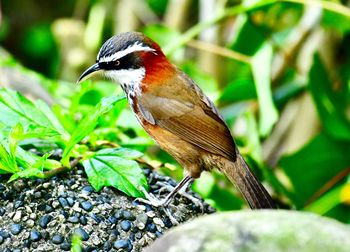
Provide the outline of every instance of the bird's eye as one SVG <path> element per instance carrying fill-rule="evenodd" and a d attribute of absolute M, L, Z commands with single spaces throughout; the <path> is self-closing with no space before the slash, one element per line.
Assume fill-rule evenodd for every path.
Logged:
<path fill-rule="evenodd" d="M 119 66 L 120 65 L 120 61 L 118 60 L 117 60 L 114 62 L 115 66 Z"/>

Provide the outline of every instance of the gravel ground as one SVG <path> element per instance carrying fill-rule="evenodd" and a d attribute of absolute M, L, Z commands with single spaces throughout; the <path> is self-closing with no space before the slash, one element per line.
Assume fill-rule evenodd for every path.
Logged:
<path fill-rule="evenodd" d="M 75 233 L 82 237 L 82 251 L 139 251 L 161 235 L 173 225 L 169 218 L 162 208 L 155 208 L 146 204 L 134 202 L 132 198 L 127 197 L 123 194 L 111 188 L 105 188 L 99 192 L 95 192 L 88 182 L 83 170 L 77 168 L 71 172 L 56 176 L 46 180 L 41 179 L 31 180 L 18 180 L 10 184 L 6 184 L 8 177 L 0 176 L 0 252 L 10 251 L 14 252 L 25 251 L 70 251 L 71 236 Z M 178 195 L 168 207 L 179 223 L 184 222 L 199 215 L 210 213 L 214 211 L 210 206 L 202 202 L 204 207 L 201 209 L 186 198 Z M 151 193 L 158 194 L 160 187 L 157 182 L 163 183 L 174 186 L 176 182 L 168 177 L 162 176 L 145 168 L 145 172 L 151 187 Z"/>

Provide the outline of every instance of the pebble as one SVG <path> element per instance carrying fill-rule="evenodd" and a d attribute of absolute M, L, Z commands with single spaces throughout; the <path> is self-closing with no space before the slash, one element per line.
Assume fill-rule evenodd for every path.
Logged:
<path fill-rule="evenodd" d="M 129 244 L 129 241 L 128 240 L 124 240 L 120 239 L 122 240 L 117 240 L 113 245 L 113 246 L 115 249 L 119 249 L 128 248 Z"/>
<path fill-rule="evenodd" d="M 18 234 L 23 230 L 23 226 L 20 224 L 12 224 L 10 230 L 13 235 L 17 235 Z"/>
<path fill-rule="evenodd" d="M 22 212 L 21 211 L 17 211 L 14 216 L 13 219 L 13 221 L 17 223 L 18 222 L 20 221 L 22 216 Z"/>
<path fill-rule="evenodd" d="M 84 186 L 82 189 L 82 193 L 87 194 L 85 195 L 89 195 L 93 192 L 93 188 L 90 186 Z"/>
<path fill-rule="evenodd" d="M 4 239 L 1 235 L 0 238 L 0 245 L 3 243 Z"/>
<path fill-rule="evenodd" d="M 83 215 L 81 216 L 80 216 L 79 220 L 82 225 L 86 225 L 88 221 L 86 217 Z"/>
<path fill-rule="evenodd" d="M 34 213 L 31 213 L 29 217 L 33 220 L 35 220 L 37 217 L 38 216 Z"/>
<path fill-rule="evenodd" d="M 112 224 L 116 224 L 117 222 L 117 218 L 116 217 L 112 215 L 113 216 L 108 217 L 108 221 Z"/>
<path fill-rule="evenodd" d="M 74 204 L 74 199 L 70 197 L 67 197 L 66 199 L 69 206 L 72 207 Z"/>
<path fill-rule="evenodd" d="M 32 230 L 30 233 L 30 240 L 34 242 L 35 242 L 39 241 L 42 237 L 41 233 L 35 230 Z"/>
<path fill-rule="evenodd" d="M 41 227 L 45 229 L 50 221 L 51 221 L 53 217 L 50 215 L 45 215 L 41 217 L 39 221 L 40 228 Z"/>
<path fill-rule="evenodd" d="M 61 197 L 59 198 L 58 199 L 58 200 L 61 206 L 64 208 L 68 207 L 68 203 L 66 199 L 62 197 Z"/>
<path fill-rule="evenodd" d="M 89 212 L 92 211 L 93 207 L 93 205 L 88 201 L 84 201 L 80 203 L 80 205 L 84 210 Z"/>
<path fill-rule="evenodd" d="M 79 218 L 75 215 L 74 216 L 70 216 L 68 219 L 68 222 L 73 223 L 78 223 L 79 222 Z"/>
<path fill-rule="evenodd" d="M 10 234 L 6 231 L 4 230 L 0 230 L 0 236 L 1 236 L 5 239 L 9 238 L 10 236 Z"/>
<path fill-rule="evenodd" d="M 5 209 L 1 207 L 0 208 L 0 216 L 3 216 L 5 213 Z"/>
<path fill-rule="evenodd" d="M 127 220 L 123 220 L 120 224 L 122 230 L 126 231 L 126 232 L 130 230 L 131 226 L 131 225 L 130 221 Z"/>
<path fill-rule="evenodd" d="M 88 233 L 81 227 L 77 228 L 74 230 L 74 233 L 80 236 L 82 240 L 82 241 L 86 241 L 90 238 L 89 237 Z"/>
<path fill-rule="evenodd" d="M 57 234 L 52 237 L 52 242 L 55 244 L 61 244 L 64 240 L 63 236 L 59 235 L 61 234 Z"/>
<path fill-rule="evenodd" d="M 71 247 L 70 243 L 66 242 L 65 242 L 60 245 L 60 249 L 64 250 L 65 251 L 69 251 Z"/>
<path fill-rule="evenodd" d="M 161 227 L 164 227 L 165 225 L 163 221 L 159 218 L 155 217 L 154 219 L 153 217 L 153 222 L 157 225 Z"/>
<path fill-rule="evenodd" d="M 35 224 L 34 220 L 30 219 L 26 221 L 26 226 L 30 228 L 34 226 Z"/>
<path fill-rule="evenodd" d="M 14 207 L 15 209 L 19 209 L 18 208 L 23 206 L 24 204 L 24 202 L 22 201 L 16 201 Z"/>
<path fill-rule="evenodd" d="M 155 224 L 153 223 L 149 223 L 147 226 L 147 230 L 153 233 L 155 233 L 157 230 L 157 228 Z"/>
<path fill-rule="evenodd" d="M 52 202 L 52 206 L 55 210 L 60 204 L 59 202 L 55 200 L 55 201 Z"/>
<path fill-rule="evenodd" d="M 125 220 L 129 220 L 132 221 L 136 219 L 134 215 L 129 211 L 128 210 L 124 210 L 123 213 L 123 217 Z"/>

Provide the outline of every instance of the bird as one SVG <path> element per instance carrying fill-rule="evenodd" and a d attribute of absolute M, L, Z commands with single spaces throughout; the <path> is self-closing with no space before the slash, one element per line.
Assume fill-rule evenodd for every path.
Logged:
<path fill-rule="evenodd" d="M 176 194 L 185 190 L 195 179 L 199 178 L 203 171 L 210 171 L 215 168 L 221 172 L 236 186 L 252 209 L 276 208 L 275 204 L 270 195 L 251 170 L 240 153 L 236 145 L 228 127 L 212 101 L 206 96 L 198 85 L 186 74 L 175 65 L 169 61 L 158 44 L 141 32 L 125 32 L 116 35 L 107 40 L 99 50 L 95 64 L 85 70 L 78 79 L 77 83 L 82 82 L 98 72 L 104 72 L 105 76 L 120 84 L 131 108 L 138 121 L 151 138 L 165 151 L 169 153 L 185 170 L 184 177 L 163 200 L 148 196 L 149 202 L 154 206 L 167 206 Z"/>

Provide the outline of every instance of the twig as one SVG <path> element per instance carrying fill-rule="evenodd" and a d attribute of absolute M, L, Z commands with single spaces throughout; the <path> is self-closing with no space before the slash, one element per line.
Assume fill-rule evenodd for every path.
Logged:
<path fill-rule="evenodd" d="M 70 168 L 68 167 L 63 166 L 55 169 L 43 172 L 44 175 L 43 178 L 49 178 L 60 173 L 70 170 L 74 167 L 76 167 L 78 163 L 79 163 L 82 158 L 83 157 L 80 157 L 76 158 L 71 161 L 70 162 Z"/>
<path fill-rule="evenodd" d="M 218 55 L 236 60 L 250 65 L 251 57 L 248 56 L 232 50 L 227 48 L 222 47 L 211 43 L 197 40 L 192 40 L 188 42 L 188 46 L 201 50 L 207 51 Z"/>
<path fill-rule="evenodd" d="M 265 0 L 253 5 L 247 6 L 239 5 L 226 9 L 222 12 L 212 19 L 206 22 L 199 23 L 186 31 L 185 33 L 163 50 L 166 54 L 170 54 L 180 47 L 186 44 L 196 36 L 206 29 L 228 17 L 234 16 L 239 14 L 248 12 L 253 11 L 262 7 L 278 3 L 287 2 L 306 5 L 311 6 L 318 6 L 322 8 L 342 15 L 350 18 L 350 9 L 340 4 L 333 2 L 326 1 L 308 0 Z"/>
<path fill-rule="evenodd" d="M 337 174 L 333 177 L 324 185 L 314 194 L 311 197 L 307 202 L 304 207 L 308 206 L 309 205 L 318 198 L 325 193 L 341 180 L 345 177 L 350 173 L 350 167 L 349 167 Z"/>

